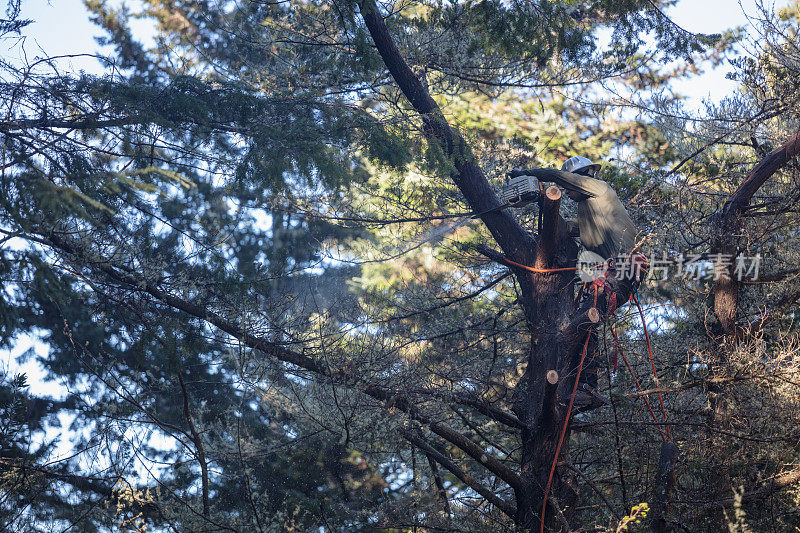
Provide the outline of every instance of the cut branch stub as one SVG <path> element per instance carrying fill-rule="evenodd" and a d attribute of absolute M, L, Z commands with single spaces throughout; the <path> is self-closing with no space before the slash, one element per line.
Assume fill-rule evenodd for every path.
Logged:
<path fill-rule="evenodd" d="M 557 384 L 559 379 L 559 375 L 557 371 L 555 370 L 549 370 L 546 374 L 546 378 L 548 383 L 552 385 L 556 385 Z"/>
<path fill-rule="evenodd" d="M 600 321 L 601 317 L 600 311 L 595 307 L 588 307 L 578 312 L 567 326 L 562 333 L 565 339 L 569 339 L 578 346 L 578 342 L 585 339 L 585 334 Z"/>
<path fill-rule="evenodd" d="M 545 196 L 550 200 L 554 202 L 561 199 L 561 193 L 560 189 L 556 186 L 549 186 L 545 192 Z"/>

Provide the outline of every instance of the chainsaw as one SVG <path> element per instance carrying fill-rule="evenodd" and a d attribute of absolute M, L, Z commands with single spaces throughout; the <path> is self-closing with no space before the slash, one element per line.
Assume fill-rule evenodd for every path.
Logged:
<path fill-rule="evenodd" d="M 506 182 L 503 186 L 499 196 L 501 200 L 506 204 L 513 207 L 522 207 L 531 203 L 537 202 L 540 194 L 540 188 L 538 180 L 534 176 L 522 174 L 518 171 L 512 171 L 507 174 Z"/>
<path fill-rule="evenodd" d="M 504 209 L 511 207 L 516 208 L 520 208 L 533 203 L 538 203 L 540 196 L 540 190 L 539 181 L 533 176 L 524 174 L 523 170 L 514 170 L 506 174 L 506 180 L 498 194 L 502 204 L 480 213 L 473 214 L 471 218 L 475 219 L 487 213 Z"/>

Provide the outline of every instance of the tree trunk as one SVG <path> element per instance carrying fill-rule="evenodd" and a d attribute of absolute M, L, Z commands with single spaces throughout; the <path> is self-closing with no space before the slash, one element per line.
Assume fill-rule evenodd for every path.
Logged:
<path fill-rule="evenodd" d="M 715 215 L 712 221 L 712 235 L 711 254 L 725 256 L 732 259 L 737 255 L 737 247 L 743 228 L 741 217 L 749 205 L 753 196 L 766 181 L 800 153 L 800 131 L 791 137 L 780 147 L 769 154 L 753 167 L 744 180 Z M 709 378 L 723 377 L 729 362 L 728 354 L 734 351 L 741 339 L 741 332 L 736 322 L 737 317 L 741 282 L 734 278 L 732 268 L 728 268 L 715 281 L 713 287 L 714 311 L 719 323 L 713 330 L 715 349 L 709 364 Z M 710 478 L 707 483 L 711 489 L 713 499 L 721 500 L 730 496 L 732 487 L 728 465 L 729 451 L 725 445 L 727 440 L 719 434 L 719 430 L 730 431 L 732 408 L 727 389 L 722 383 L 709 383 L 707 391 L 710 407 L 708 427 Z M 706 519 L 709 531 L 714 531 L 723 521 L 722 508 L 706 509 Z"/>
<path fill-rule="evenodd" d="M 678 455 L 678 449 L 673 443 L 665 441 L 661 446 L 657 473 L 654 484 L 654 491 L 652 511 L 652 518 L 650 524 L 651 533 L 667 533 L 668 529 L 668 522 L 669 494 L 675 482 L 675 474 L 674 470 Z"/>
<path fill-rule="evenodd" d="M 546 489 L 561 440 L 560 456 L 568 455 L 569 426 L 564 423 L 569 417 L 568 404 L 578 378 L 577 371 L 583 350 L 588 348 L 587 363 L 596 352 L 596 332 L 586 324 L 595 325 L 607 315 L 606 296 L 593 314 L 587 312 L 595 304 L 591 301 L 576 310 L 574 299 L 574 272 L 536 273 L 519 266 L 534 265 L 539 269 L 576 265 L 578 247 L 565 230 L 566 225 L 559 215 L 560 191 L 552 186 L 542 198 L 542 231 L 536 240 L 528 234 L 501 205 L 464 138 L 449 123 L 425 87 L 415 75 L 398 50 L 374 0 L 360 0 L 359 5 L 363 20 L 387 69 L 411 105 L 420 116 L 427 141 L 439 147 L 452 164 L 450 177 L 479 216 L 510 261 L 498 252 L 486 249 L 482 253 L 497 261 L 512 266 L 521 289 L 520 304 L 526 317 L 531 339 L 526 371 L 516 390 L 514 409 L 522 425 L 522 447 L 520 473 L 511 485 L 514 490 L 517 504 L 515 519 L 517 525 L 526 529 L 539 529 Z M 551 505 L 546 513 L 548 528 L 568 522 L 574 513 L 577 491 L 570 469 L 556 469 L 552 475 L 550 491 L 552 504 L 557 502 L 564 510 L 562 515 Z M 617 292 L 617 302 L 626 302 L 631 292 L 631 283 L 620 283 L 607 290 Z M 554 385 L 547 380 L 549 370 L 560 376 Z"/>
<path fill-rule="evenodd" d="M 568 325 L 574 312 L 572 275 L 548 275 L 532 274 L 528 291 L 523 291 L 531 336 L 531 341 L 527 368 L 517 391 L 514 411 L 526 427 L 522 431 L 522 455 L 520 469 L 522 487 L 516 492 L 518 525 L 538 530 L 544 495 L 567 409 L 562 399 L 568 396 L 574 382 L 568 376 L 574 376 L 574 357 L 566 352 L 566 346 L 559 325 Z M 551 493 L 562 506 L 568 506 L 564 516 L 569 521 L 577 495 L 571 473 L 567 470 L 556 469 L 552 480 Z M 555 369 L 559 377 L 555 386 L 548 381 L 547 372 Z M 565 456 L 568 452 L 569 428 L 560 452 Z M 555 515 L 549 512 L 548 524 L 555 525 Z"/>
<path fill-rule="evenodd" d="M 522 302 L 531 336 L 529 355 L 525 373 L 519 385 L 513 410 L 525 426 L 522 431 L 522 449 L 520 470 L 521 486 L 516 492 L 518 525 L 528 529 L 539 528 L 544 495 L 567 409 L 559 402 L 559 389 L 564 389 L 565 377 L 571 375 L 568 368 L 564 368 L 563 361 L 567 360 L 563 351 L 564 345 L 559 342 L 561 334 L 559 325 L 568 326 L 574 312 L 572 272 L 551 275 L 527 272 L 518 276 L 522 290 Z M 559 231 L 560 190 L 550 186 L 542 200 L 542 226 L 534 264 L 539 269 L 551 268 L 560 263 L 557 250 L 574 262 L 577 249 L 565 233 Z M 571 509 L 577 496 L 569 473 L 564 479 L 558 470 L 553 476 L 551 490 L 555 500 Z M 555 516 L 551 511 L 548 522 L 555 523 Z M 566 453 L 568 446 L 564 445 L 561 450 Z"/>

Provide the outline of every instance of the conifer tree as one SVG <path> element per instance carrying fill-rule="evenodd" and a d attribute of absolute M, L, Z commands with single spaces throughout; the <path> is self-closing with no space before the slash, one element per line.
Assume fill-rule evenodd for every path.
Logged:
<path fill-rule="evenodd" d="M 739 295 L 764 288 L 716 283 L 675 288 L 652 283 L 642 301 L 666 300 L 679 308 L 651 333 L 661 383 L 643 375 L 650 364 L 630 308 L 615 317 L 601 304 L 601 319 L 616 328 L 645 392 L 637 392 L 631 377 L 608 370 L 599 389 L 611 405 L 575 415 L 566 408 L 584 338 L 602 359 L 610 333 L 565 327 L 588 312 L 574 307 L 574 273 L 533 274 L 499 265 L 497 249 L 517 263 L 553 268 L 574 266 L 578 245 L 558 227 L 559 209 L 501 210 L 494 190 L 510 167 L 559 165 L 567 156 L 620 157 L 605 173 L 649 237 L 649 248 L 717 253 L 737 247 L 738 217 L 773 204 L 751 204 L 751 185 L 789 166 L 796 150 L 790 142 L 777 156 L 764 141 L 784 143 L 793 123 L 791 11 L 769 27 L 770 48 L 739 70 L 744 87 L 732 121 L 721 109 L 708 131 L 681 128 L 675 100 L 658 91 L 707 57 L 718 61 L 733 36 L 690 35 L 665 17 L 666 2 L 234 2 L 147 0 L 132 12 L 100 0 L 86 3 L 114 51 L 108 77 L 54 75 L 55 61 L 3 68 L 3 173 L 0 179 L 2 343 L 10 348 L 21 333 L 36 334 L 50 349 L 39 361 L 64 392 L 51 398 L 27 396 L 23 379 L 7 375 L 0 392 L 4 527 L 37 531 L 53 527 L 259 531 L 291 529 L 414 529 L 475 530 L 617 528 L 634 504 L 650 501 L 653 526 L 718 527 L 737 483 L 747 483 L 737 509 L 790 486 L 793 475 L 777 466 L 792 460 L 791 432 L 777 432 L 769 454 L 740 444 L 748 438 L 731 412 L 755 424 L 780 412 L 776 399 L 756 403 L 758 384 L 768 384 L 773 397 L 795 400 L 776 380 L 795 377 L 796 368 L 778 316 L 767 359 L 756 337 L 741 334 L 750 322 L 739 302 L 758 308 L 759 300 Z M 652 421 L 639 402 L 663 390 L 677 453 L 678 484 L 656 471 L 663 420 Z M 24 447 L 66 412 L 75 417 L 64 435 L 76 453 L 56 459 L 49 445 Z M 764 246 L 787 253 L 794 233 L 775 229 Z M 153 24 L 153 45 L 141 44 L 130 27 L 134 18 Z M 786 223 L 791 225 L 791 180 L 776 182 Z M 683 211 L 682 186 L 699 195 L 694 220 Z M 781 519 L 792 528 L 791 495 L 780 500 Z M 627 112 L 635 94 L 644 113 L 637 121 Z M 727 483 L 716 494 L 701 494 L 708 480 Z M 703 310 L 714 309 L 718 319 L 706 334 Z M 546 370 L 558 371 L 558 385 L 548 386 Z M 714 194 L 731 194 L 729 204 L 716 204 Z M 786 288 L 784 307 L 798 301 Z M 702 432 L 703 450 L 690 449 Z"/>

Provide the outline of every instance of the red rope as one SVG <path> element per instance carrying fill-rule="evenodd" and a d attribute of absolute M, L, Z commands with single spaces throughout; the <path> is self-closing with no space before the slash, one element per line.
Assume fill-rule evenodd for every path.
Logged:
<path fill-rule="evenodd" d="M 634 381 L 636 387 L 639 392 L 643 391 L 639 381 L 630 364 L 619 342 L 615 328 L 612 327 L 611 331 L 620 354 L 621 354 L 625 364 Z M 642 398 L 648 410 L 654 421 L 658 424 L 659 421 L 653 410 L 647 395 L 642 395 Z M 666 436 L 660 426 L 657 426 L 663 440 L 666 441 Z"/>
<path fill-rule="evenodd" d="M 667 436 L 672 440 L 671 431 L 662 396 L 660 389 L 659 391 L 660 386 L 654 361 L 654 358 L 649 333 L 646 325 L 646 321 L 638 297 L 634 297 L 634 302 L 635 302 L 643 324 L 648 354 L 654 379 L 657 389 L 657 393 L 664 421 L 666 425 Z"/>
<path fill-rule="evenodd" d="M 580 361 L 577 370 L 577 372 L 565 419 L 562 428 L 554 457 L 549 474 L 544 494 L 540 525 L 540 533 L 544 533 L 544 527 L 548 497 L 557 463 L 571 416 L 571 414 L 582 370 L 588 349 L 588 345 L 591 338 L 592 331 L 591 326 L 584 344 Z M 598 286 L 594 284 L 594 298 L 593 307 L 597 306 Z"/>

